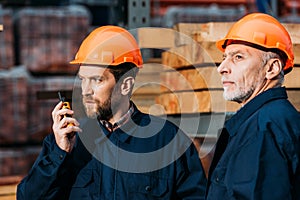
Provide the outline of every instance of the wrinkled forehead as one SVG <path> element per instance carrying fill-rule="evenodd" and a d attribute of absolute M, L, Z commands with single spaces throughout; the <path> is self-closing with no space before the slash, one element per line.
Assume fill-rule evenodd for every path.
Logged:
<path fill-rule="evenodd" d="M 224 55 L 235 55 L 239 53 L 241 54 L 252 55 L 256 55 L 261 56 L 263 52 L 263 51 L 254 47 L 243 44 L 236 43 L 232 43 L 225 48 Z"/>

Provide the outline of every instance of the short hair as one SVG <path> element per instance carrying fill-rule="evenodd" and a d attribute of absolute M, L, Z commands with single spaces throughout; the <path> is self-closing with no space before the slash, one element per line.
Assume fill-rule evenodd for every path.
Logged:
<path fill-rule="evenodd" d="M 135 79 L 137 74 L 139 70 L 139 68 L 134 64 L 129 62 L 125 62 L 125 63 L 120 64 L 116 66 L 108 66 L 108 69 L 113 75 L 117 84 L 118 85 L 122 84 L 124 79 L 128 77 L 132 77 Z M 132 86 L 128 95 L 129 99 L 131 96 L 133 91 L 133 87 Z"/>
<path fill-rule="evenodd" d="M 134 64 L 129 62 L 125 62 L 125 63 L 120 64 L 116 66 L 108 66 L 109 71 L 112 73 L 114 77 L 116 82 L 117 82 L 131 76 L 131 77 L 136 78 L 136 76 L 138 72 L 139 71 L 137 66 Z"/>

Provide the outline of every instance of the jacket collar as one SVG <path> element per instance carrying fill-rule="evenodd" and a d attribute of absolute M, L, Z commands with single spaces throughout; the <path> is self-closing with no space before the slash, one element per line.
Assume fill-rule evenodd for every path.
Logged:
<path fill-rule="evenodd" d="M 131 111 L 129 112 L 130 114 L 128 117 L 128 118 L 125 123 L 122 123 L 122 125 L 118 127 L 112 132 L 108 131 L 106 127 L 102 124 L 104 123 L 99 122 L 99 124 L 104 134 L 102 137 L 98 138 L 96 142 L 96 143 L 102 141 L 104 138 L 109 137 L 110 134 L 115 134 L 116 137 L 118 137 L 119 141 L 123 143 L 127 141 L 133 134 L 134 130 L 136 129 L 138 125 L 136 124 L 138 120 L 140 120 L 138 116 L 141 113 L 133 102 L 131 102 Z"/>
<path fill-rule="evenodd" d="M 106 120 L 102 120 L 98 117 L 99 122 L 110 132 L 112 132 L 119 128 L 128 122 L 128 121 L 131 117 L 133 113 L 135 108 L 134 107 L 132 102 L 131 101 L 130 106 L 129 110 L 118 120 L 120 121 L 118 121 L 113 124 Z"/>
<path fill-rule="evenodd" d="M 241 125 L 255 112 L 265 104 L 269 102 L 270 101 L 277 99 L 287 99 L 287 95 L 285 87 L 281 87 L 279 88 L 274 88 L 268 89 L 268 90 L 261 93 L 255 97 L 249 102 L 246 104 L 235 114 L 225 123 L 225 126 L 228 131 L 230 136 L 234 136 Z"/>

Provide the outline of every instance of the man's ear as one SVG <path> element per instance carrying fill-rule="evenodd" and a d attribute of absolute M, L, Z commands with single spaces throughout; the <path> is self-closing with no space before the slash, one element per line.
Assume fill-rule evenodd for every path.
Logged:
<path fill-rule="evenodd" d="M 281 61 L 277 58 L 272 58 L 274 59 L 270 59 L 267 64 L 266 73 L 266 79 L 271 80 L 278 76 L 281 73 L 282 69 L 282 65 Z"/>
<path fill-rule="evenodd" d="M 130 77 L 125 78 L 122 83 L 121 86 L 121 94 L 125 96 L 126 95 L 127 95 L 132 91 L 135 81 L 135 79 L 134 78 L 130 76 Z"/>

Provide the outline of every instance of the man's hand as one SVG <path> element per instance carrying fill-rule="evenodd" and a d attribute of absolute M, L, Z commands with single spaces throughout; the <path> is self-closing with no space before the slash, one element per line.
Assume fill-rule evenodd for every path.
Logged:
<path fill-rule="evenodd" d="M 71 152 L 74 146 L 76 139 L 75 132 L 81 132 L 83 131 L 79 128 L 79 124 L 78 122 L 75 118 L 69 117 L 65 117 L 63 116 L 67 114 L 71 116 L 73 115 L 73 110 L 67 109 L 62 109 L 63 103 L 64 102 L 59 102 L 55 107 L 53 111 L 52 112 L 53 125 L 52 127 L 57 145 L 63 150 L 69 153 Z M 68 127 L 68 124 L 72 124 L 71 126 L 69 125 Z"/>

